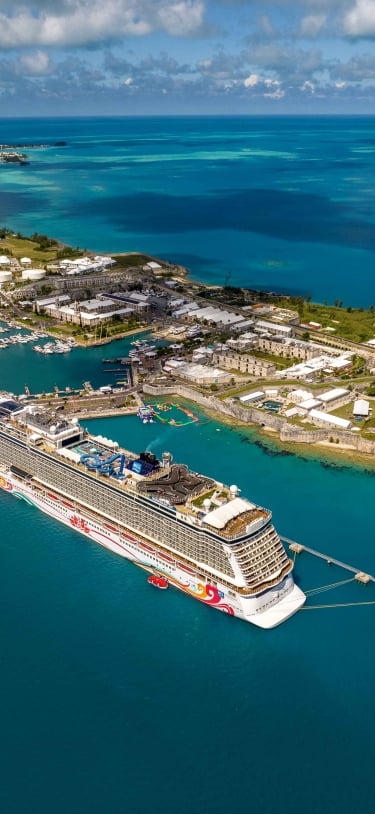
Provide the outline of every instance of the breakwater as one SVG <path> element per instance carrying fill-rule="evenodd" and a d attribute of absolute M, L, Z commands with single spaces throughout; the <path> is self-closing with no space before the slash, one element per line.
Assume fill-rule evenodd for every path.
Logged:
<path fill-rule="evenodd" d="M 375 440 L 364 439 L 359 433 L 331 428 L 306 429 L 289 423 L 284 417 L 271 414 L 253 407 L 244 407 L 239 404 L 222 400 L 213 395 L 208 396 L 193 388 L 179 384 L 163 387 L 147 384 L 143 384 L 144 393 L 154 396 L 175 395 L 195 402 L 204 408 L 230 418 L 240 423 L 257 425 L 265 430 L 271 430 L 278 433 L 280 441 L 289 444 L 311 444 L 328 443 L 364 454 L 375 455 Z"/>

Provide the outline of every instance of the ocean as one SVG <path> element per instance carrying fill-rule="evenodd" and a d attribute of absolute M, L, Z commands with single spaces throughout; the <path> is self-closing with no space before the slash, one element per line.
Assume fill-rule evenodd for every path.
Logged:
<path fill-rule="evenodd" d="M 42 232 L 73 245 L 106 252 L 143 251 L 184 264 L 194 279 L 216 284 L 232 284 L 274 290 L 295 295 L 311 294 L 314 299 L 363 307 L 375 304 L 373 271 L 375 246 L 375 117 L 283 117 L 181 118 L 148 118 L 3 120 L 0 124 L 0 143 L 45 143 L 52 146 L 29 151 L 29 166 L 0 166 L 0 221 L 26 234 Z M 68 143 L 63 147 L 54 145 L 62 140 Z"/>
<path fill-rule="evenodd" d="M 373 814 L 375 660 L 372 643 L 375 606 L 355 603 L 375 601 L 375 585 L 362 586 L 352 581 L 308 599 L 307 608 L 273 631 L 263 631 L 206 607 L 176 591 L 158 592 L 148 587 L 144 572 L 5 493 L 1 493 L 0 602 L 2 728 L 0 803 L 3 814 L 150 814 L 202 814 L 226 814 L 238 809 L 305 814 Z M 272 509 L 279 532 L 374 574 L 375 568 L 372 503 L 375 475 L 364 468 L 348 467 L 340 457 L 318 461 L 309 455 L 290 455 L 262 442 L 254 430 L 234 429 L 193 408 L 200 422 L 179 428 L 158 423 L 144 426 L 135 416 L 85 421 L 93 432 L 111 436 L 134 450 L 171 451 L 175 459 L 241 488 L 242 494 Z M 0 201 L 14 192 L 14 213 L 7 211 L 7 225 L 27 232 L 44 231 L 71 242 L 109 251 L 116 229 L 98 213 L 92 221 L 82 203 L 85 195 L 95 198 L 72 168 L 60 172 L 66 210 L 57 190 L 55 211 L 52 191 L 57 171 L 51 150 L 40 153 L 40 163 L 50 162 L 50 171 L 35 170 L 35 186 L 27 190 L 23 173 L 34 168 L 2 168 Z M 25 384 L 44 393 L 89 379 L 95 384 L 107 384 L 101 359 L 127 352 L 129 339 L 104 348 L 75 349 L 67 356 L 40 357 L 27 345 L 12 346 L 0 353 L 1 387 L 20 394 Z M 83 142 L 81 161 L 98 165 L 99 145 L 109 165 L 115 160 L 109 143 L 124 123 L 113 120 L 101 124 L 84 121 L 13 122 L 19 140 L 30 139 Z M 130 149 L 147 152 L 156 132 L 164 131 L 164 156 L 178 149 L 167 133 L 194 128 L 204 141 L 213 122 L 127 121 L 135 134 L 142 125 L 145 142 Z M 295 578 L 304 591 L 349 579 L 348 573 L 303 554 L 296 557 Z M 135 248 L 152 250 L 152 234 L 138 232 L 136 244 L 121 246 L 122 234 L 117 234 L 117 250 Z M 50 223 L 41 228 L 34 203 L 49 210 Z M 216 128 L 245 127 L 244 120 L 217 120 Z M 203 183 L 192 160 L 191 195 Z M 361 127 L 370 128 L 371 120 L 351 121 L 355 140 Z M 218 251 L 214 233 L 205 237 L 211 252 Z M 314 605 L 350 603 L 354 606 L 319 609 Z M 118 168 L 116 183 L 126 186 L 127 174 Z M 77 213 L 72 222 L 68 202 L 76 197 Z M 310 245 L 297 244 L 308 265 Z M 206 280 L 206 267 L 198 263 L 194 274 Z M 325 123 L 332 151 L 334 122 Z M 5 122 L 7 141 L 16 140 L 9 122 Z M 149 174 L 140 161 L 140 187 Z M 280 137 L 280 123 L 274 123 L 274 144 Z M 335 261 L 332 271 L 338 285 L 340 269 Z M 320 271 L 320 286 L 333 285 Z M 365 289 L 370 303 L 370 265 Z M 271 136 L 271 121 L 261 120 L 263 125 Z M 88 147 L 90 126 L 96 146 Z M 87 167 L 87 179 L 95 177 L 94 168 Z M 310 288 L 313 280 L 306 275 L 303 283 Z M 223 258 L 220 274 L 228 273 Z"/>

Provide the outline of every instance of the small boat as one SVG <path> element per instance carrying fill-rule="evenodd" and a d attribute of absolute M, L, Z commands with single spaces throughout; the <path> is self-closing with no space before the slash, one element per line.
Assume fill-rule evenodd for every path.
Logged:
<path fill-rule="evenodd" d="M 167 578 L 153 574 L 152 574 L 147 579 L 148 583 L 160 589 L 164 590 L 168 588 L 168 583 L 169 585 Z"/>

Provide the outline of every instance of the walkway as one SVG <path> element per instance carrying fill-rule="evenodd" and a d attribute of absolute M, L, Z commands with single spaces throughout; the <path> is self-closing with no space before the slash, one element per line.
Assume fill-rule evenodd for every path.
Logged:
<path fill-rule="evenodd" d="M 295 552 L 295 554 L 306 552 L 321 559 L 325 560 L 328 564 L 332 564 L 342 568 L 355 574 L 357 580 L 365 584 L 369 582 L 375 583 L 375 577 L 364 572 L 333 557 L 327 555 L 321 552 L 319 552 L 309 547 L 292 540 L 286 537 L 280 536 L 281 541 L 289 546 L 290 550 Z"/>

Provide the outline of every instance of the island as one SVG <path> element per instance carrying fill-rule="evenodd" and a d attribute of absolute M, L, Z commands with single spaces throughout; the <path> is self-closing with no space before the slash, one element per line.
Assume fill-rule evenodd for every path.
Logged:
<path fill-rule="evenodd" d="M 113 392 L 100 392 L 102 410 L 145 406 L 148 399 L 160 401 L 176 397 L 198 404 L 205 410 L 237 425 L 257 427 L 262 437 L 274 439 L 281 448 L 336 449 L 347 456 L 358 455 L 367 461 L 375 460 L 375 307 L 355 308 L 338 300 L 331 304 L 313 303 L 310 296 L 294 297 L 277 292 L 259 291 L 231 286 L 207 286 L 190 280 L 188 270 L 170 261 L 137 252 L 102 254 L 67 246 L 40 233 L 25 237 L 4 227 L 0 231 L 0 302 L 3 320 L 46 333 L 58 340 L 88 346 L 109 343 L 128 334 L 144 331 L 152 332 L 154 344 L 138 342 L 130 359 L 113 358 L 106 361 L 118 365 L 119 372 L 129 367 L 132 399 L 120 397 L 114 405 Z M 69 410 L 66 400 L 60 406 Z"/>
<path fill-rule="evenodd" d="M 12 164 L 25 165 L 29 163 L 27 154 L 19 150 L 47 149 L 53 146 L 58 147 L 63 147 L 67 146 L 67 142 L 62 140 L 63 141 L 58 141 L 53 144 L 38 143 L 22 144 L 0 144 L 0 163 L 7 164 Z"/>

